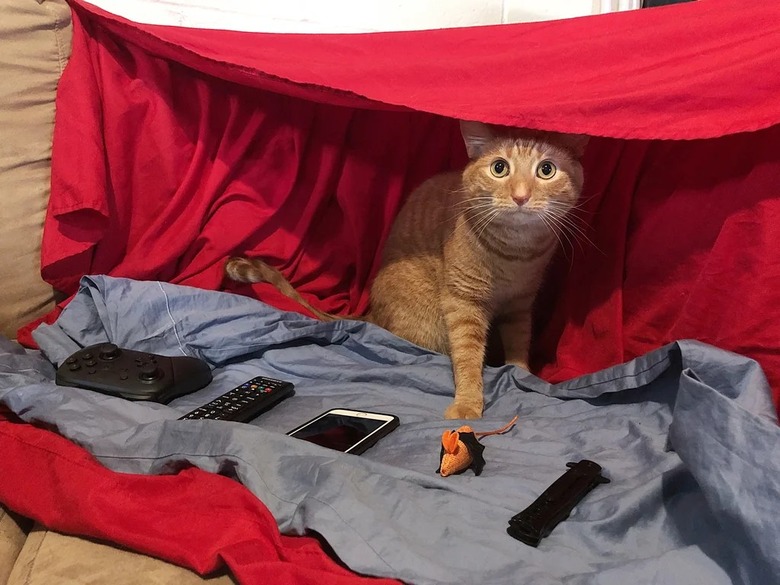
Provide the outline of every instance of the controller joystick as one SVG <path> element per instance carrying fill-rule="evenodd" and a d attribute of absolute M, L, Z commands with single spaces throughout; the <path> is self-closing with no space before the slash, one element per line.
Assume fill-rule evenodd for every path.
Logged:
<path fill-rule="evenodd" d="M 162 372 L 159 367 L 154 364 L 147 364 L 142 366 L 140 370 L 138 375 L 139 379 L 145 382 L 152 381 L 162 377 Z"/>
<path fill-rule="evenodd" d="M 109 361 L 118 358 L 122 353 L 118 346 L 112 343 L 105 343 L 100 346 L 99 351 L 99 355 L 100 359 Z"/>

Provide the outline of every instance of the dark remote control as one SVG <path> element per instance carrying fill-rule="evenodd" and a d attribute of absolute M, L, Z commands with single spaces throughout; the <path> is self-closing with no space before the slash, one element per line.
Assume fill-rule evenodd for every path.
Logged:
<path fill-rule="evenodd" d="M 210 383 L 212 379 L 211 370 L 205 362 L 197 358 L 185 356 L 166 356 L 120 348 L 114 343 L 102 343 L 83 348 L 69 357 L 58 367 L 55 380 L 57 385 L 79 387 L 136 401 L 150 401 L 166 403 L 177 397 L 196 391 Z"/>
<path fill-rule="evenodd" d="M 536 547 L 543 538 L 549 535 L 555 526 L 568 517 L 573 508 L 594 488 L 600 483 L 609 483 L 610 480 L 601 475 L 601 466 L 589 460 L 581 460 L 577 463 L 571 462 L 566 464 L 569 469 L 543 492 L 530 506 L 510 519 L 507 531 L 510 535 L 528 545 Z"/>
<path fill-rule="evenodd" d="M 194 410 L 183 416 L 179 420 L 205 419 L 241 422 L 248 422 L 269 409 L 282 400 L 294 394 L 294 387 L 292 383 L 260 376 L 258 376 L 223 394 L 205 405 Z"/>

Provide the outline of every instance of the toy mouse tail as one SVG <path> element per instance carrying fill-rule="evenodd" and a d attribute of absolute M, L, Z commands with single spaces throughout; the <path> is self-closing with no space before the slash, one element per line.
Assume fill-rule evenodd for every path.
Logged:
<path fill-rule="evenodd" d="M 487 431 L 475 433 L 475 436 L 480 437 L 493 435 L 500 434 L 506 432 L 512 428 L 516 422 L 518 418 L 517 414 L 508 424 L 501 428 L 491 431 Z"/>

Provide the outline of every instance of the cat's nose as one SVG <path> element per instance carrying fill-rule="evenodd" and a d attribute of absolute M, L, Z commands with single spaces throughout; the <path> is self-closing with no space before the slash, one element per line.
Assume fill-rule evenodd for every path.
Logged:
<path fill-rule="evenodd" d="M 528 186 L 522 182 L 518 182 L 518 184 L 515 184 L 512 190 L 512 198 L 515 203 L 521 208 L 530 198 L 529 190 Z"/>
<path fill-rule="evenodd" d="M 525 194 L 516 193 L 516 194 L 511 195 L 513 200 L 518 206 L 522 206 L 528 201 L 529 197 Z"/>

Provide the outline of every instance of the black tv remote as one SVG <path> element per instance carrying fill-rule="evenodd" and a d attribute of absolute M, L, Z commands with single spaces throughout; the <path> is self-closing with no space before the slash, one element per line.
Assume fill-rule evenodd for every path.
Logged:
<path fill-rule="evenodd" d="M 191 420 L 200 419 L 221 420 L 239 422 L 248 422 L 269 409 L 282 400 L 294 394 L 294 387 L 292 383 L 262 376 L 257 376 L 225 393 L 208 403 L 182 416 L 179 420 Z"/>
<path fill-rule="evenodd" d="M 590 460 L 581 460 L 577 463 L 571 462 L 566 464 L 569 469 L 552 484 L 527 508 L 510 519 L 507 531 L 511 536 L 531 546 L 537 547 L 542 539 L 549 535 L 555 526 L 568 517 L 573 508 L 594 488 L 601 483 L 607 483 L 611 481 L 600 474 L 602 467 Z"/>

